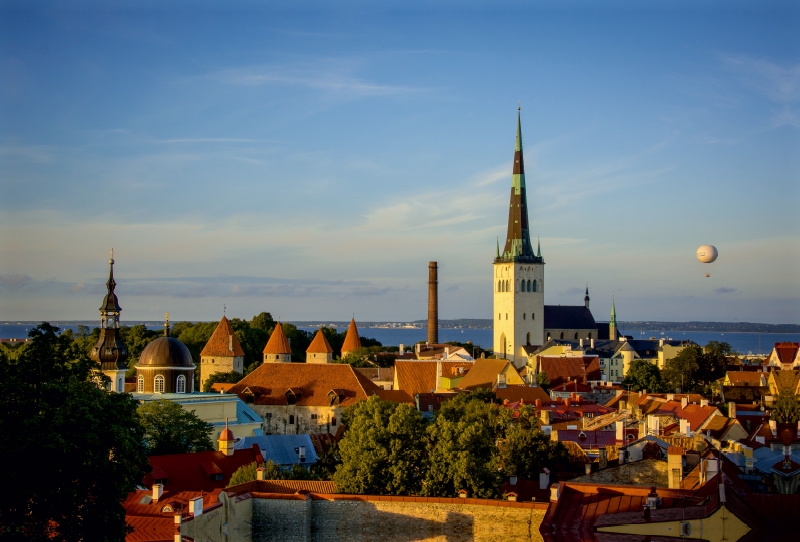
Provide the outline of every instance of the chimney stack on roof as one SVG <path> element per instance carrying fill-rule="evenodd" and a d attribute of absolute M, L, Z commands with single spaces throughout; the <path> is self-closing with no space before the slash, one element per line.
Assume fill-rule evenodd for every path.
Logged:
<path fill-rule="evenodd" d="M 159 483 L 152 485 L 152 502 L 154 503 L 158 503 L 160 498 L 163 494 L 163 484 L 157 484 Z"/>
<path fill-rule="evenodd" d="M 429 263 L 428 321 L 427 336 L 428 344 L 438 344 L 439 341 L 438 336 L 438 266 L 437 262 L 433 261 Z"/>

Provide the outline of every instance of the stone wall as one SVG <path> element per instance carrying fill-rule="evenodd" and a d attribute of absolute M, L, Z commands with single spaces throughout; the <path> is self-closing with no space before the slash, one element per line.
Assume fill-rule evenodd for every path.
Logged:
<path fill-rule="evenodd" d="M 472 541 L 542 541 L 539 527 L 546 511 L 547 503 L 521 503 L 468 499 L 447 499 L 403 497 L 350 496 L 338 495 L 297 500 L 258 498 L 253 499 L 253 527 L 252 540 L 256 542 L 272 540 L 328 542 L 381 540 L 385 542 L 436 541 L 463 542 Z"/>

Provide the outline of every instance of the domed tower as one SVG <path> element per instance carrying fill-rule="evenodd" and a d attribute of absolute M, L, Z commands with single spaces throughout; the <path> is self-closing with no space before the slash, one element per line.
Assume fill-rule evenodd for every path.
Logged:
<path fill-rule="evenodd" d="M 114 260 L 112 247 L 109 261 L 110 269 L 109 278 L 107 282 L 107 294 L 100 309 L 100 333 L 99 340 L 90 352 L 90 358 L 100 364 L 101 370 L 111 381 L 110 386 L 110 391 L 122 393 L 124 389 L 125 374 L 128 369 L 127 364 L 128 352 L 120 337 L 119 320 L 121 309 L 114 291 L 116 284 L 113 275 Z"/>
<path fill-rule="evenodd" d="M 177 339 L 169 336 L 168 312 L 164 327 L 164 335 L 150 342 L 143 351 L 136 366 L 137 380 L 137 392 L 144 393 L 190 393 L 194 391 L 194 380 L 195 366 L 188 348 Z"/>

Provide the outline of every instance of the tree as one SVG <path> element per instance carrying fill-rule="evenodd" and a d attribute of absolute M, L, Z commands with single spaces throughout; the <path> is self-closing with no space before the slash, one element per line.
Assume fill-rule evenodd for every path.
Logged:
<path fill-rule="evenodd" d="M 522 479 L 537 480 L 542 468 L 547 468 L 554 472 L 567 464 L 569 459 L 567 450 L 562 443 L 553 440 L 539 429 L 535 409 L 530 406 L 526 406 L 519 410 L 518 417 L 506 432 L 506 437 L 502 442 L 499 449 L 500 463 L 502 471 L 507 476 L 515 475 Z"/>
<path fill-rule="evenodd" d="M 491 402 L 487 403 L 480 395 L 462 394 L 443 403 L 434 423 L 428 427 L 428 446 L 429 468 L 423 484 L 422 493 L 428 496 L 455 496 L 460 489 L 467 489 L 478 498 L 496 498 L 500 496 L 501 475 L 499 471 L 499 458 L 497 453 L 496 440 L 503 435 L 503 426 L 509 422 L 510 412 Z"/>
<path fill-rule="evenodd" d="M 237 383 L 243 378 L 242 374 L 236 371 L 231 371 L 229 372 L 216 372 L 211 374 L 203 385 L 203 392 L 207 392 L 211 391 L 211 388 L 214 383 Z"/>
<path fill-rule="evenodd" d="M 550 387 L 550 382 L 547 374 L 545 371 L 541 371 L 536 374 L 536 381 L 538 386 L 541 387 L 544 391 L 548 391 Z"/>
<path fill-rule="evenodd" d="M 209 434 L 214 426 L 202 420 L 192 412 L 187 411 L 176 403 L 165 399 L 142 404 L 138 410 L 139 418 L 145 430 L 144 437 L 148 450 L 149 455 L 163 455 L 212 450 L 213 446 Z"/>
<path fill-rule="evenodd" d="M 5 481 L 11 489 L 0 501 L 0 522 L 3 538 L 14 539 L 64 541 L 98 541 L 123 540 L 128 530 L 122 501 L 139 484 L 149 468 L 145 447 L 142 442 L 144 432 L 136 415 L 137 403 L 129 394 L 107 393 L 104 388 L 107 379 L 98 370 L 97 364 L 68 336 L 59 336 L 57 327 L 43 323 L 29 332 L 30 340 L 14 360 L 0 352 L 0 432 L 4 437 L 0 446 L 7 467 L 21 457 L 28 468 L 6 468 Z"/>
<path fill-rule="evenodd" d="M 797 423 L 800 419 L 800 403 L 795 395 L 778 395 L 775 399 L 770 409 L 770 418 L 779 423 Z"/>
<path fill-rule="evenodd" d="M 638 392 L 644 390 L 654 393 L 659 393 L 663 391 L 664 387 L 661 372 L 657 366 L 646 360 L 634 360 L 631 364 L 627 373 L 622 383 L 623 387 L 629 387 L 629 389 Z"/>
<path fill-rule="evenodd" d="M 419 493 L 425 470 L 424 424 L 420 413 L 409 405 L 383 401 L 373 394 L 368 400 L 360 402 L 346 409 L 343 415 L 343 422 L 348 428 L 339 445 L 339 452 L 342 464 L 337 468 L 333 478 L 339 490 L 346 493 L 407 495 Z"/>
<path fill-rule="evenodd" d="M 228 486 L 233 486 L 257 480 L 256 479 L 256 471 L 258 467 L 258 462 L 252 462 L 252 463 L 239 467 L 232 475 L 230 480 Z M 272 460 L 268 463 L 272 464 Z"/>
<path fill-rule="evenodd" d="M 348 352 L 344 357 L 335 359 L 332 363 L 337 363 L 348 364 L 354 367 L 372 367 L 375 365 L 368 360 L 369 353 L 369 349 L 362 347 L 351 352 Z"/>
<path fill-rule="evenodd" d="M 689 345 L 682 350 L 673 358 L 666 361 L 662 375 L 663 378 L 669 391 L 678 390 L 682 392 L 690 392 L 697 391 L 701 388 L 698 375 L 703 358 L 703 353 L 700 347 L 696 345 Z"/>
<path fill-rule="evenodd" d="M 707 385 L 723 377 L 726 374 L 728 357 L 735 355 L 730 344 L 726 342 L 710 341 L 703 350 L 703 361 L 700 365 L 698 373 L 698 379 L 702 382 Z"/>

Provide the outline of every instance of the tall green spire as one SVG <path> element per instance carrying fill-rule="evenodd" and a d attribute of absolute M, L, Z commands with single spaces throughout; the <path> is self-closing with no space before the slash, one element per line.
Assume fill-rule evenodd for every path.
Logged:
<path fill-rule="evenodd" d="M 610 315 L 610 324 L 613 324 L 616 328 L 616 318 L 615 303 L 613 297 L 612 298 L 612 307 Z"/>
<path fill-rule="evenodd" d="M 534 253 L 530 239 L 524 166 L 521 129 L 521 115 L 518 108 L 518 117 L 510 199 L 507 236 L 500 258 L 506 259 L 510 258 L 514 261 L 534 263 L 540 261 Z"/>

